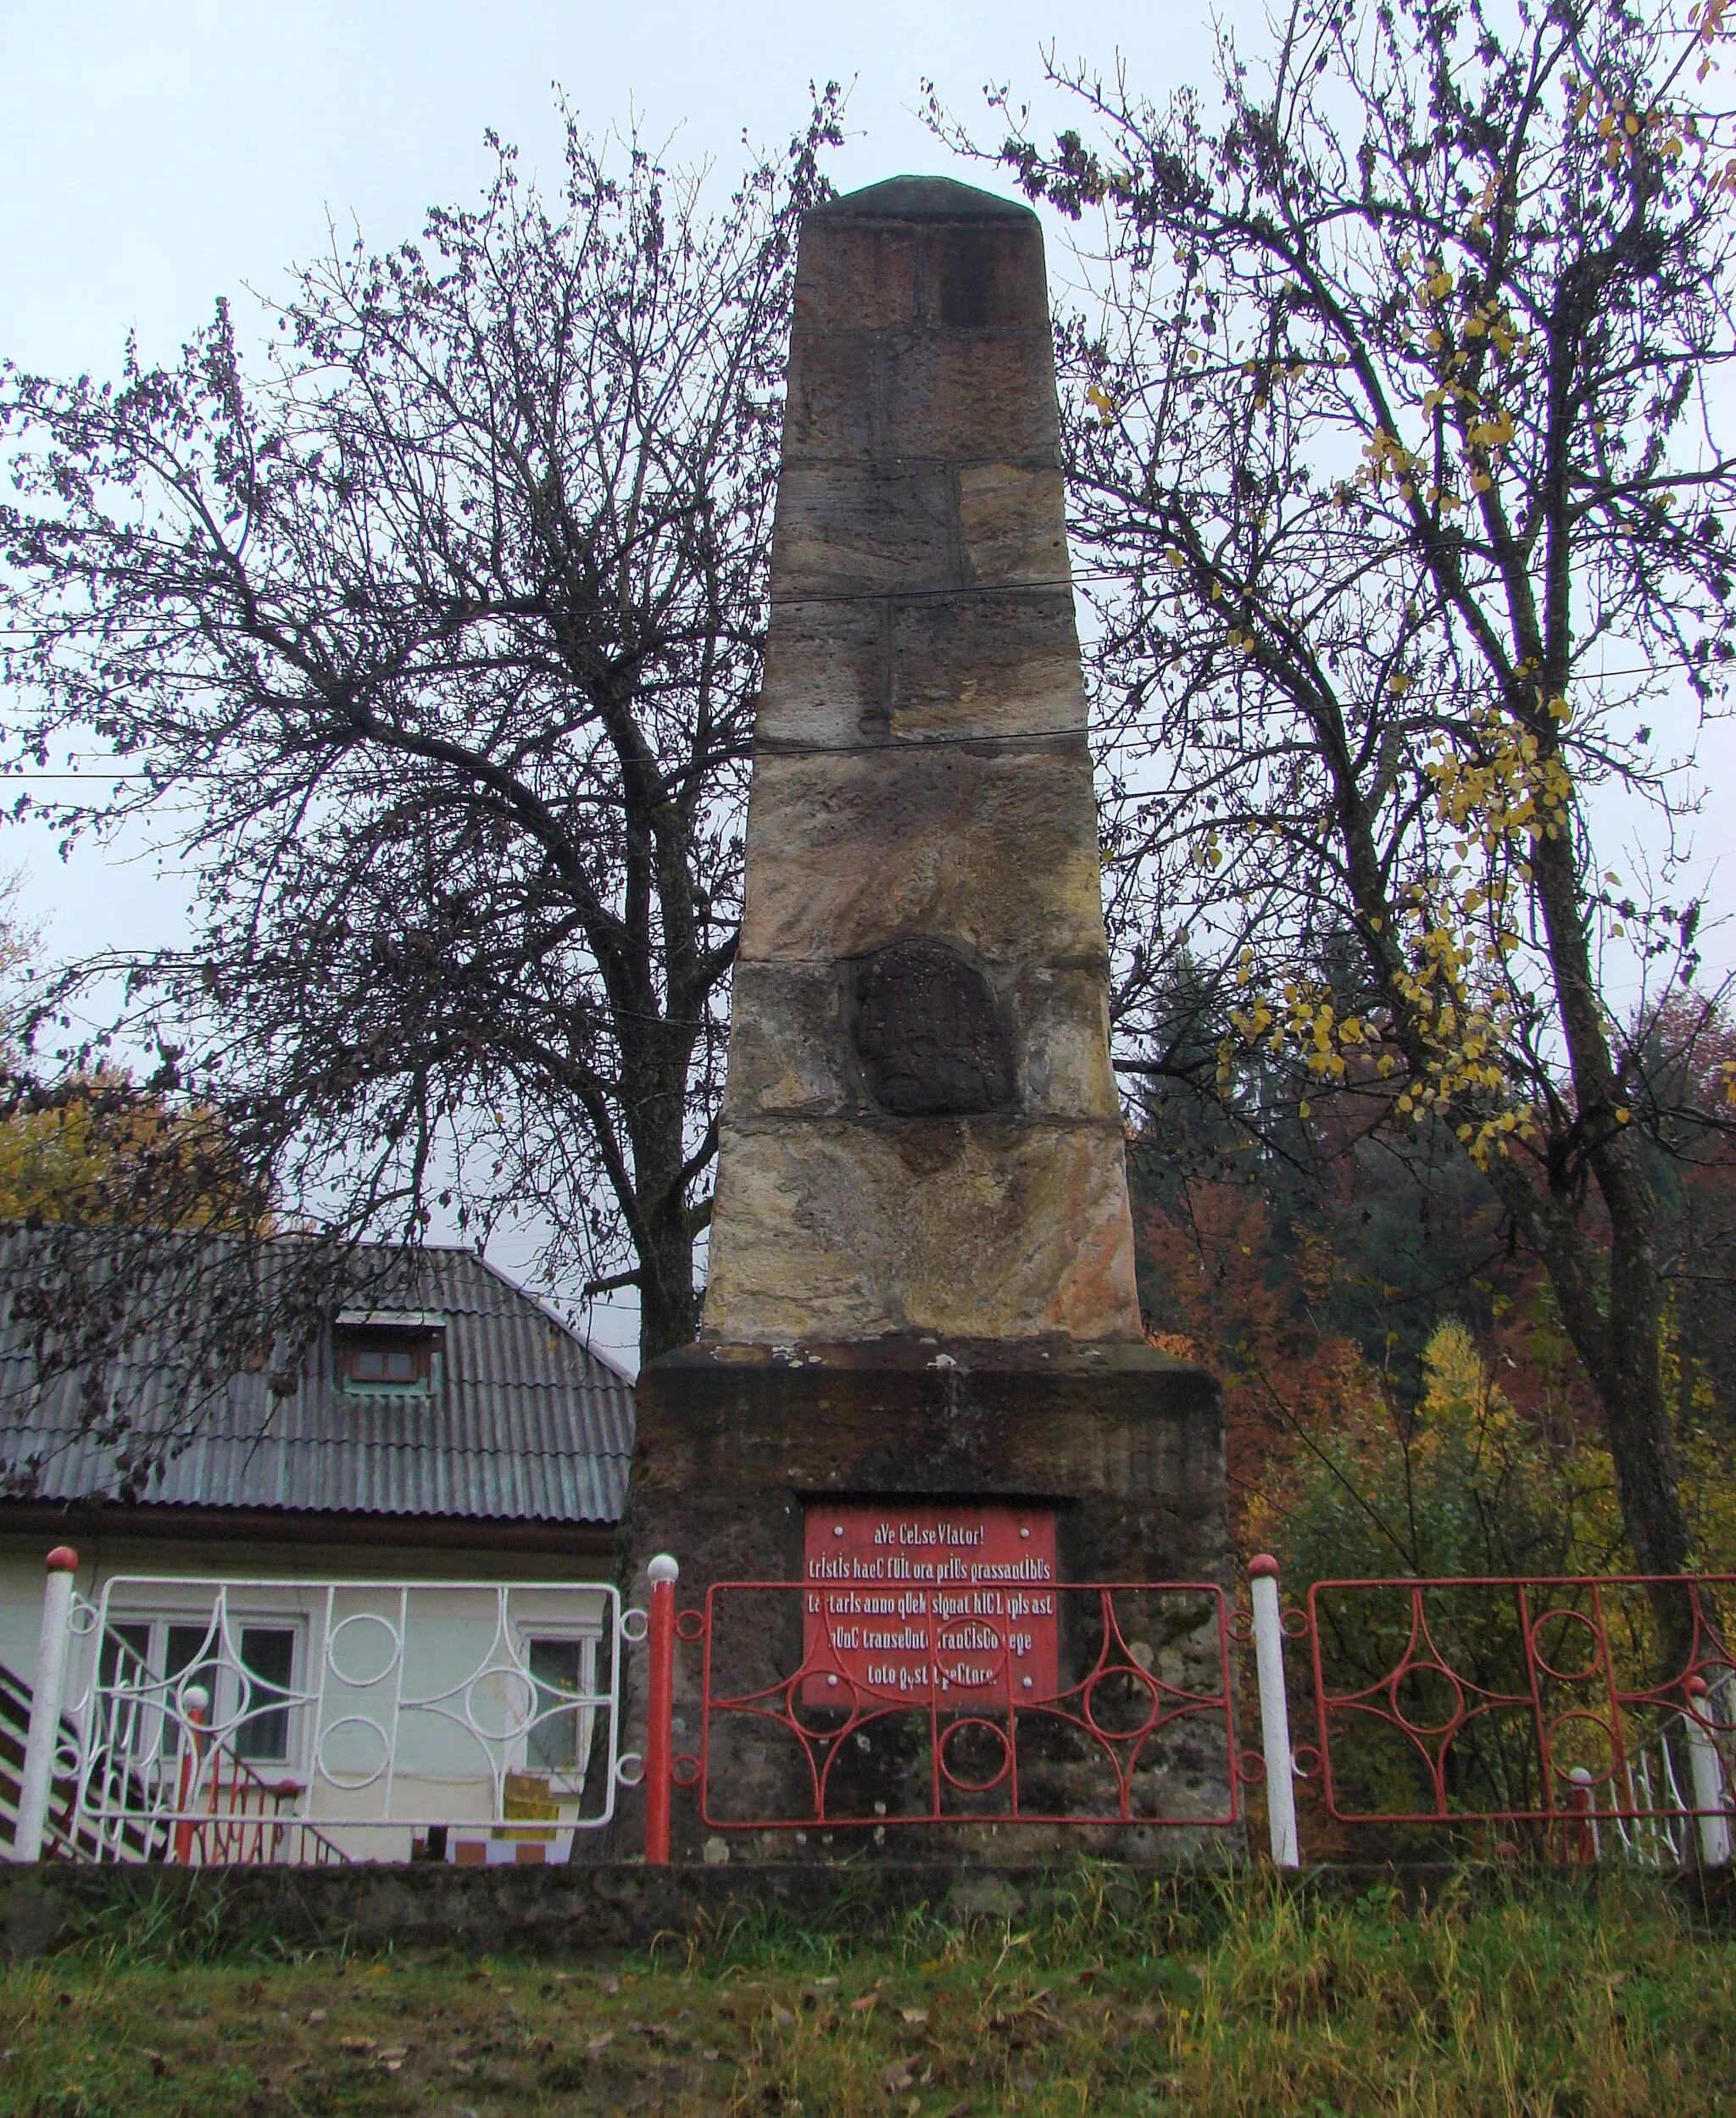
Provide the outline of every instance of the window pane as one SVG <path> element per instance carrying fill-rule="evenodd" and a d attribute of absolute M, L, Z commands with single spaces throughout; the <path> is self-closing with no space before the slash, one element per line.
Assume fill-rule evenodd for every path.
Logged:
<path fill-rule="evenodd" d="M 102 1742 L 109 1753 L 109 1770 L 114 1769 L 117 1757 L 132 1764 L 149 1754 L 158 1739 L 154 1704 L 158 1695 L 153 1690 L 149 1659 L 152 1629 L 149 1621 L 111 1622 L 105 1630 L 98 1656 L 98 1682 L 103 1692 L 97 1706 Z"/>
<path fill-rule="evenodd" d="M 164 1675 L 167 1681 L 162 1743 L 164 1752 L 174 1752 L 180 1743 L 184 1696 L 182 1686 L 202 1685 L 209 1696 L 204 1718 L 209 1726 L 216 1712 L 219 1665 L 212 1651 L 216 1643 L 209 1623 L 170 1624 L 168 1627 Z"/>
<path fill-rule="evenodd" d="M 407 1381 L 415 1380 L 415 1365 L 414 1353 L 408 1348 L 390 1348 L 386 1354 L 386 1372 L 388 1379 Z"/>
<path fill-rule="evenodd" d="M 233 1747 L 238 1757 L 254 1762 L 285 1763 L 289 1756 L 289 1709 L 285 1698 L 292 1687 L 295 1638 L 292 1628 L 244 1626 L 241 1634 L 243 1693 Z"/>
<path fill-rule="evenodd" d="M 99 1684 L 108 1687 L 120 1682 L 132 1688 L 149 1681 L 148 1663 L 151 1627 L 148 1622 L 110 1622 L 105 1630 L 99 1658 Z"/>
<path fill-rule="evenodd" d="M 527 1742 L 527 1763 L 532 1770 L 568 1772 L 579 1763 L 580 1709 L 560 1709 L 560 1696 L 582 1693 L 581 1661 L 584 1643 L 579 1640 L 531 1639 L 528 1644 L 528 1665 L 535 1686 L 534 1712 L 537 1717 Z"/>
<path fill-rule="evenodd" d="M 385 1352 L 377 1348 L 363 1348 L 357 1349 L 354 1357 L 354 1374 L 359 1380 L 376 1381 L 386 1379 Z"/>

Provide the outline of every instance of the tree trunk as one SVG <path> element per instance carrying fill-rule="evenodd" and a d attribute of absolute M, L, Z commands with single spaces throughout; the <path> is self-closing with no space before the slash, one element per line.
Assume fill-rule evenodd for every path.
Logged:
<path fill-rule="evenodd" d="M 704 1296 L 693 1285 L 693 1237 L 687 1210 L 683 1202 L 676 1214 L 659 1217 L 640 1250 L 641 1324 L 640 1354 L 642 1363 L 692 1342 L 698 1334 Z"/>

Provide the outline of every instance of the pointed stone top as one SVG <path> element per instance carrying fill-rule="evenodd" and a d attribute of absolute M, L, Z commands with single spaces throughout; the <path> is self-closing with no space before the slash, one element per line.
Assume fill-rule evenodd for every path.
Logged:
<path fill-rule="evenodd" d="M 901 175 L 847 194 L 810 209 L 814 214 L 849 218 L 956 221 L 970 220 L 1035 218 L 1029 208 L 1021 203 L 943 177 Z"/>

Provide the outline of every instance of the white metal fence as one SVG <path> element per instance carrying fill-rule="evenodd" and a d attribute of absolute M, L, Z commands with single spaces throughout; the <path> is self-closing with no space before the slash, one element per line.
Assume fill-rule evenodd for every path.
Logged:
<path fill-rule="evenodd" d="M 1675 1715 L 1622 1768 L 1628 1808 L 1637 1814 L 1609 1820 L 1624 1859 L 1640 1865 L 1669 1871 L 1690 1865 L 1696 1851 L 1694 1826 L 1698 1821 L 1698 1853 L 1707 1866 L 1725 1866 L 1733 1856 L 1730 1755 L 1736 1754 L 1736 1672 L 1703 1689 L 1696 1713 Z M 1595 1815 L 1589 1820 L 1594 1854 L 1604 1852 Z M 1689 1786 L 1684 1793 L 1678 1771 L 1678 1759 L 1685 1759 Z"/>
<path fill-rule="evenodd" d="M 623 1609 L 617 1590 L 605 1583 L 347 1582 L 116 1576 L 92 1604 L 71 1593 L 70 1572 L 50 1573 L 31 1747 L 53 1754 L 27 1759 L 14 1858 L 33 1858 L 49 1825 L 49 1789 L 70 1788 L 55 1821 L 84 1859 L 193 1862 L 392 1860 L 418 1855 L 482 1864 L 566 1859 L 575 1834 L 607 1825 L 633 1764 L 620 1747 L 620 1665 L 626 1643 L 643 1637 L 643 1614 Z M 58 1743 L 38 1745 L 35 1726 L 53 1728 L 59 1711 Z"/>

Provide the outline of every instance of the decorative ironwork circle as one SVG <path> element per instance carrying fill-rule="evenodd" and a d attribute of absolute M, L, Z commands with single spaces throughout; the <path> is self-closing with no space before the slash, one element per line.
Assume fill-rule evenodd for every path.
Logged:
<path fill-rule="evenodd" d="M 376 1783 L 384 1775 L 391 1761 L 391 1746 L 384 1729 L 370 1716 L 354 1713 L 332 1721 L 322 1732 L 317 1747 L 316 1761 L 320 1775 L 332 1787 L 344 1792 L 359 1792 Z M 340 1773 L 332 1770 L 326 1757 L 327 1746 L 339 1730 L 352 1726 L 365 1728 L 376 1739 L 380 1748 L 380 1761 L 366 1774 Z"/>
<path fill-rule="evenodd" d="M 862 1709 L 862 1693 L 846 1673 L 808 1664 L 782 1689 L 784 1706 L 782 1717 L 793 1731 L 804 1737 L 827 1743 L 837 1742 L 854 1729 Z M 832 1695 L 823 1700 L 811 1701 L 802 1697 L 805 1683 L 824 1680 Z M 843 1716 L 839 1726 L 828 1726 L 823 1717 Z M 804 1718 L 804 1708 L 818 1718 L 810 1721 Z"/>
<path fill-rule="evenodd" d="M 617 1782 L 623 1787 L 632 1788 L 640 1786 L 644 1779 L 645 1761 L 643 1754 L 634 1751 L 620 1753 L 615 1762 L 615 1773 Z"/>
<path fill-rule="evenodd" d="M 1266 1777 L 1266 1765 L 1263 1755 L 1257 1751 L 1245 1750 L 1237 1754 L 1234 1761 L 1234 1770 L 1238 1779 L 1244 1784 L 1252 1786 L 1263 1784 Z"/>
<path fill-rule="evenodd" d="M 1320 1768 L 1321 1754 L 1317 1747 L 1311 1745 L 1293 1745 L 1291 1756 L 1293 1774 L 1299 1778 L 1306 1779 L 1316 1776 Z M 1306 1766 L 1303 1762 L 1305 1758 L 1310 1761 Z"/>
<path fill-rule="evenodd" d="M 699 1780 L 701 1771 L 701 1760 L 692 1754 L 678 1754 L 671 1759 L 670 1776 L 674 1785 L 685 1788 L 695 1786 Z"/>
<path fill-rule="evenodd" d="M 1617 1731 L 1608 1718 L 1585 1707 L 1565 1711 L 1546 1722 L 1544 1731 L 1553 1779 L 1566 1783 L 1589 1787 L 1612 1787 L 1622 1748 Z M 1602 1737 L 1608 1762 L 1600 1770 L 1594 1770 L 1579 1759 L 1563 1764 L 1557 1754 L 1562 1745 L 1562 1733 L 1575 1723 L 1587 1723 Z M 1592 1775 L 1588 1781 L 1573 1783 L 1571 1776 L 1576 1769 L 1585 1769 Z"/>
<path fill-rule="evenodd" d="M 1530 1643 L 1538 1667 L 1543 1673 L 1562 1682 L 1582 1682 L 1598 1675 L 1598 1657 L 1600 1643 L 1599 1626 L 1583 1613 L 1573 1609 L 1553 1609 L 1538 1616 L 1531 1626 Z M 1538 1643 L 1541 1628 L 1557 1619 L 1583 1626 L 1592 1638 L 1591 1659 L 1583 1669 L 1571 1670 L 1556 1667 L 1545 1658 Z"/>
<path fill-rule="evenodd" d="M 1080 1704 L 1085 1722 L 1093 1733 L 1106 1742 L 1133 1743 L 1155 1731 L 1161 1712 L 1161 1696 L 1156 1682 L 1138 1665 L 1114 1665 L 1094 1675 L 1084 1686 Z M 1103 1725 L 1098 1719 L 1094 1701 L 1099 1687 L 1117 1676 L 1132 1680 L 1143 1686 L 1149 1700 L 1145 1719 L 1133 1726 L 1117 1729 Z"/>
<path fill-rule="evenodd" d="M 698 1643 L 705 1638 L 706 1623 L 704 1611 L 696 1608 L 690 1608 L 681 1612 L 676 1619 L 674 1630 L 677 1637 L 688 1643 Z"/>
<path fill-rule="evenodd" d="M 994 1722 L 982 1717 L 968 1717 L 952 1722 L 942 1735 L 938 1747 L 941 1773 L 947 1783 L 961 1793 L 988 1793 L 1001 1784 L 1010 1773 L 1013 1753 L 1005 1731 Z M 948 1748 L 965 1731 L 984 1730 L 994 1738 L 999 1748 L 1001 1762 L 998 1770 L 987 1780 L 975 1780 L 959 1775 L 948 1763 Z"/>
<path fill-rule="evenodd" d="M 330 1670 L 340 1682 L 358 1689 L 366 1689 L 383 1681 L 398 1664 L 403 1643 L 397 1628 L 380 1613 L 364 1610 L 350 1614 L 331 1628 L 326 1643 L 326 1660 Z M 339 1641 L 349 1627 L 366 1624 L 376 1626 L 385 1633 L 391 1646 L 381 1669 L 369 1675 L 353 1674 L 340 1665 L 338 1655 Z"/>
<path fill-rule="evenodd" d="M 1304 1606 L 1290 1606 L 1281 1614 L 1281 1628 L 1286 1637 L 1300 1638 L 1307 1637 L 1310 1630 L 1309 1614 Z"/>
<path fill-rule="evenodd" d="M 1227 1638 L 1238 1644 L 1247 1644 L 1253 1637 L 1253 1622 L 1251 1612 L 1238 1609 L 1230 1615 L 1226 1623 L 1225 1629 Z"/>
<path fill-rule="evenodd" d="M 536 1718 L 536 1682 L 515 1659 L 506 1663 L 492 1661 L 474 1670 L 457 1694 L 464 1713 L 459 1725 L 483 1748 L 522 1734 Z M 489 1726 L 496 1705 L 504 1716 L 504 1726 Z M 479 1699 L 484 1710 L 478 1714 Z"/>
<path fill-rule="evenodd" d="M 631 1644 L 639 1644 L 646 1639 L 648 1630 L 648 1613 L 641 1607 L 633 1606 L 622 1609 L 619 1621 L 619 1628 L 621 1637 Z"/>
<path fill-rule="evenodd" d="M 1466 1722 L 1464 1687 L 1456 1675 L 1438 1662 L 1409 1660 L 1388 1676 L 1383 1687 L 1391 1699 L 1391 1717 L 1402 1730 L 1413 1736 L 1449 1736 Z M 1433 1722 L 1413 1720 L 1399 1701 L 1399 1687 L 1405 1680 L 1421 1676 L 1437 1676 L 1446 1683 L 1452 1698 L 1452 1709 L 1446 1720 Z"/>

